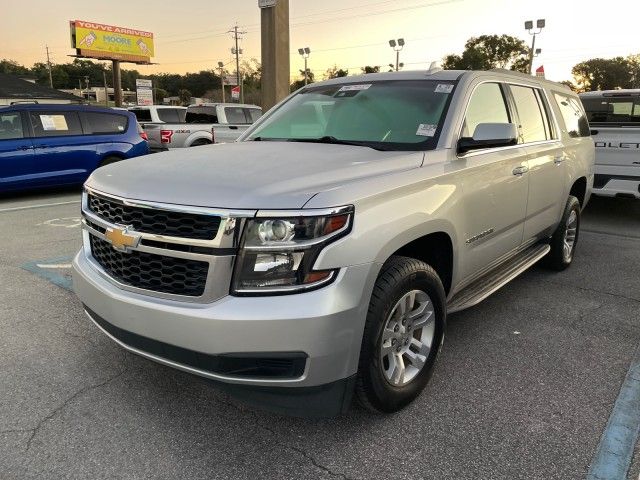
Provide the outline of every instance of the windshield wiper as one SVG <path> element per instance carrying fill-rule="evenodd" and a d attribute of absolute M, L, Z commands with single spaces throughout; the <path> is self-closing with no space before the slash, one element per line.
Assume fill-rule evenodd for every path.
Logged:
<path fill-rule="evenodd" d="M 378 142 L 356 141 L 345 140 L 339 139 L 333 136 L 325 136 L 317 138 L 311 138 L 287 139 L 287 141 L 294 142 L 319 143 L 333 144 L 342 145 L 348 145 L 366 147 L 378 150 L 387 150 L 388 148 Z"/>

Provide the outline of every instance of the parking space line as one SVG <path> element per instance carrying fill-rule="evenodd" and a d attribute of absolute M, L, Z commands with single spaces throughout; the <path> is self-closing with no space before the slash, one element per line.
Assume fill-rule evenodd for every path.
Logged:
<path fill-rule="evenodd" d="M 71 263 L 73 256 L 63 256 L 45 260 L 28 262 L 21 266 L 23 269 L 39 276 L 58 286 L 73 292 L 70 271 L 72 265 Z"/>
<path fill-rule="evenodd" d="M 80 203 L 80 200 L 72 200 L 74 201 L 57 202 L 45 204 L 30 205 L 18 207 L 14 207 L 2 209 L 0 209 L 0 213 L 17 211 L 31 209 L 42 208 L 51 206 L 55 206 L 73 204 Z"/>
<path fill-rule="evenodd" d="M 587 480 L 602 480 L 625 479 L 633 458 L 634 450 L 640 430 L 640 345 L 636 351 L 613 408 L 587 476 Z"/>

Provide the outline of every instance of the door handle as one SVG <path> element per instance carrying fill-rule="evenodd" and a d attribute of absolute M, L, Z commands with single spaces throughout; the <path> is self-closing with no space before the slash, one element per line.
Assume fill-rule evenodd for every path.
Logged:
<path fill-rule="evenodd" d="M 23 151 L 31 149 L 33 147 L 27 146 L 20 146 L 16 148 L 16 150 L 21 151 Z"/>
<path fill-rule="evenodd" d="M 554 159 L 554 163 L 557 165 L 561 164 L 565 159 L 565 157 L 563 156 L 556 156 Z"/>
<path fill-rule="evenodd" d="M 529 168 L 528 166 L 519 166 L 515 168 L 514 168 L 512 173 L 514 174 L 512 175 L 520 176 L 527 172 L 528 172 Z"/>

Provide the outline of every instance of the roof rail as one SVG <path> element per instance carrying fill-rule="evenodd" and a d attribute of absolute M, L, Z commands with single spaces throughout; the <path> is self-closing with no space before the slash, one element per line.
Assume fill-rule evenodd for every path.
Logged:
<path fill-rule="evenodd" d="M 17 100 L 19 101 L 14 101 L 10 102 L 10 105 L 21 104 L 38 104 L 40 103 L 36 100 Z"/>

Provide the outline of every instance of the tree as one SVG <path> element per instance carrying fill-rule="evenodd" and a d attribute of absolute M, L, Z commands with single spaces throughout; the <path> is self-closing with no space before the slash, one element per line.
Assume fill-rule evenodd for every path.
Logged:
<path fill-rule="evenodd" d="M 334 64 L 334 66 L 327 69 L 324 75 L 324 79 L 329 79 L 343 77 L 348 76 L 348 70 L 342 69 L 338 69 L 337 65 Z"/>
<path fill-rule="evenodd" d="M 10 60 L 0 60 L 0 73 L 8 74 L 21 75 L 28 75 L 30 72 L 28 68 L 18 64 L 16 61 Z"/>
<path fill-rule="evenodd" d="M 464 51 L 461 55 L 451 54 L 444 57 L 441 68 L 447 69 L 470 70 L 488 70 L 494 68 L 504 68 L 524 72 L 528 72 L 528 57 L 530 49 L 525 45 L 524 41 L 515 37 L 503 34 L 504 35 L 484 35 L 477 37 L 472 37 L 466 42 Z"/>
<path fill-rule="evenodd" d="M 366 67 L 361 67 L 361 70 L 363 74 L 379 73 L 380 71 L 380 66 L 364 66 Z"/>
<path fill-rule="evenodd" d="M 607 90 L 622 88 L 631 88 L 634 83 L 633 67 L 629 60 L 622 57 L 617 57 L 610 59 L 596 58 L 579 63 L 572 68 L 572 72 L 576 84 L 580 91 Z"/>
<path fill-rule="evenodd" d="M 293 82 L 290 86 L 290 91 L 295 91 L 303 87 L 304 87 L 305 83 L 304 78 L 304 70 L 299 70 L 300 74 L 300 79 Z M 307 83 L 309 83 L 309 84 L 314 82 L 314 75 L 312 71 L 308 69 L 307 74 L 307 79 L 308 79 Z"/>
<path fill-rule="evenodd" d="M 182 104 L 187 105 L 190 101 L 193 95 L 192 94 L 188 89 L 180 89 L 178 92 L 178 96 Z"/>

